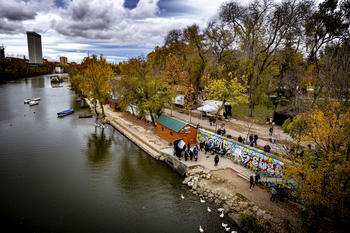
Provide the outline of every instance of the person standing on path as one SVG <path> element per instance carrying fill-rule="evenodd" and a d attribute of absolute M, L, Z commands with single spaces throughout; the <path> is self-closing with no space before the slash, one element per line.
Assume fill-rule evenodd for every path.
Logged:
<path fill-rule="evenodd" d="M 253 146 L 253 144 L 254 138 L 252 134 L 249 136 L 249 145 L 252 146 Z"/>
<path fill-rule="evenodd" d="M 269 130 L 269 136 L 272 136 L 273 134 L 273 127 L 271 126 Z"/>
<path fill-rule="evenodd" d="M 276 202 L 277 191 L 276 190 L 273 186 L 271 189 L 271 191 L 272 195 L 270 199 L 270 201 Z"/>
<path fill-rule="evenodd" d="M 215 126 L 216 120 L 215 115 L 212 120 L 213 122 L 214 127 Z"/>
<path fill-rule="evenodd" d="M 253 188 L 254 190 L 254 184 L 255 186 L 254 181 L 254 175 L 251 175 L 250 178 L 250 186 L 249 190 L 252 191 Z"/>
<path fill-rule="evenodd" d="M 238 142 L 242 143 L 243 140 L 242 139 L 241 135 L 239 135 L 238 140 Z"/>
<path fill-rule="evenodd" d="M 256 135 L 254 135 L 254 143 L 256 147 L 257 145 L 258 136 Z"/>
<path fill-rule="evenodd" d="M 213 120 L 211 116 L 210 115 L 209 120 L 210 126 L 212 126 L 212 124 Z"/>
<path fill-rule="evenodd" d="M 217 167 L 218 165 L 219 160 L 219 156 L 217 154 L 214 159 L 215 165 L 213 166 Z"/>
<path fill-rule="evenodd" d="M 260 176 L 259 172 L 256 172 L 255 177 L 255 183 L 257 186 L 258 182 L 259 184 Z"/>

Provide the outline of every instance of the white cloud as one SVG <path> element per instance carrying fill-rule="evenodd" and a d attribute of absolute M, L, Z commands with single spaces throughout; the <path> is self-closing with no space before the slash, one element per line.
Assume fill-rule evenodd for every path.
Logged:
<path fill-rule="evenodd" d="M 130 12 L 130 18 L 135 20 L 146 19 L 150 17 L 156 17 L 156 15 L 159 11 L 159 8 L 157 4 L 158 2 L 158 0 L 139 0 L 139 1 L 135 9 L 132 9 Z"/>

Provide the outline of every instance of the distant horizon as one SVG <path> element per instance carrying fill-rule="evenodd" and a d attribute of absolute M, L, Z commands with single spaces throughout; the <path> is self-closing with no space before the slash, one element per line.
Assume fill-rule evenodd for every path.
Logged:
<path fill-rule="evenodd" d="M 53 62 L 59 62 L 59 57 L 67 57 L 68 63 L 73 62 L 80 64 L 83 59 L 89 55 L 103 55 L 109 63 L 118 63 L 140 55 L 146 55 L 153 51 L 156 46 L 163 46 L 165 34 L 172 29 L 181 29 L 193 24 L 198 24 L 201 28 L 205 28 L 208 22 L 216 18 L 220 6 L 225 0 L 214 1 L 208 0 L 124 0 L 105 1 L 95 0 L 74 0 L 70 1 L 60 0 L 49 0 L 45 1 L 37 0 L 0 0 L 1 5 L 0 14 L 0 45 L 5 46 L 5 57 L 29 58 L 27 44 L 26 31 L 32 31 L 41 34 L 43 59 Z M 248 3 L 248 0 L 243 0 L 241 4 Z"/>

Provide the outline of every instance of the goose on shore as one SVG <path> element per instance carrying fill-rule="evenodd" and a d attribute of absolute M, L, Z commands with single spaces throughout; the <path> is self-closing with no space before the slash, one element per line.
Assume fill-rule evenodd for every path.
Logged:
<path fill-rule="evenodd" d="M 219 208 L 218 211 L 219 212 L 221 212 L 225 210 L 223 208 Z"/>
<path fill-rule="evenodd" d="M 181 198 L 184 199 L 186 198 L 182 195 L 184 194 L 181 194 Z"/>
<path fill-rule="evenodd" d="M 200 225 L 199 230 L 200 232 L 203 233 L 204 231 L 201 227 Z"/>
<path fill-rule="evenodd" d="M 200 202 L 202 203 L 206 203 L 204 202 L 206 201 L 200 198 Z"/>
<path fill-rule="evenodd" d="M 211 212 L 211 210 L 208 206 L 207 208 L 207 211 L 210 212 Z"/>
<path fill-rule="evenodd" d="M 223 218 L 224 217 L 224 213 L 223 212 L 220 214 L 220 218 Z"/>
<path fill-rule="evenodd" d="M 222 227 L 226 228 L 228 225 L 229 224 L 222 223 Z"/>

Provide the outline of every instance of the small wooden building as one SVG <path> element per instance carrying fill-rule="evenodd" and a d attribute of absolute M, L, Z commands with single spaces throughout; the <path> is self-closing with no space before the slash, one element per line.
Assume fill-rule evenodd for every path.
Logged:
<path fill-rule="evenodd" d="M 183 140 L 187 145 L 188 143 L 192 144 L 196 143 L 197 132 L 197 128 L 192 126 L 191 125 L 184 122 L 168 116 L 166 115 L 162 115 L 156 120 L 157 124 L 157 135 L 170 142 L 172 142 L 176 140 L 177 139 L 184 138 Z"/>
<path fill-rule="evenodd" d="M 109 99 L 108 103 L 109 103 L 110 108 L 115 109 L 113 110 L 118 110 L 119 109 L 118 104 L 118 100 L 116 99 Z"/>

